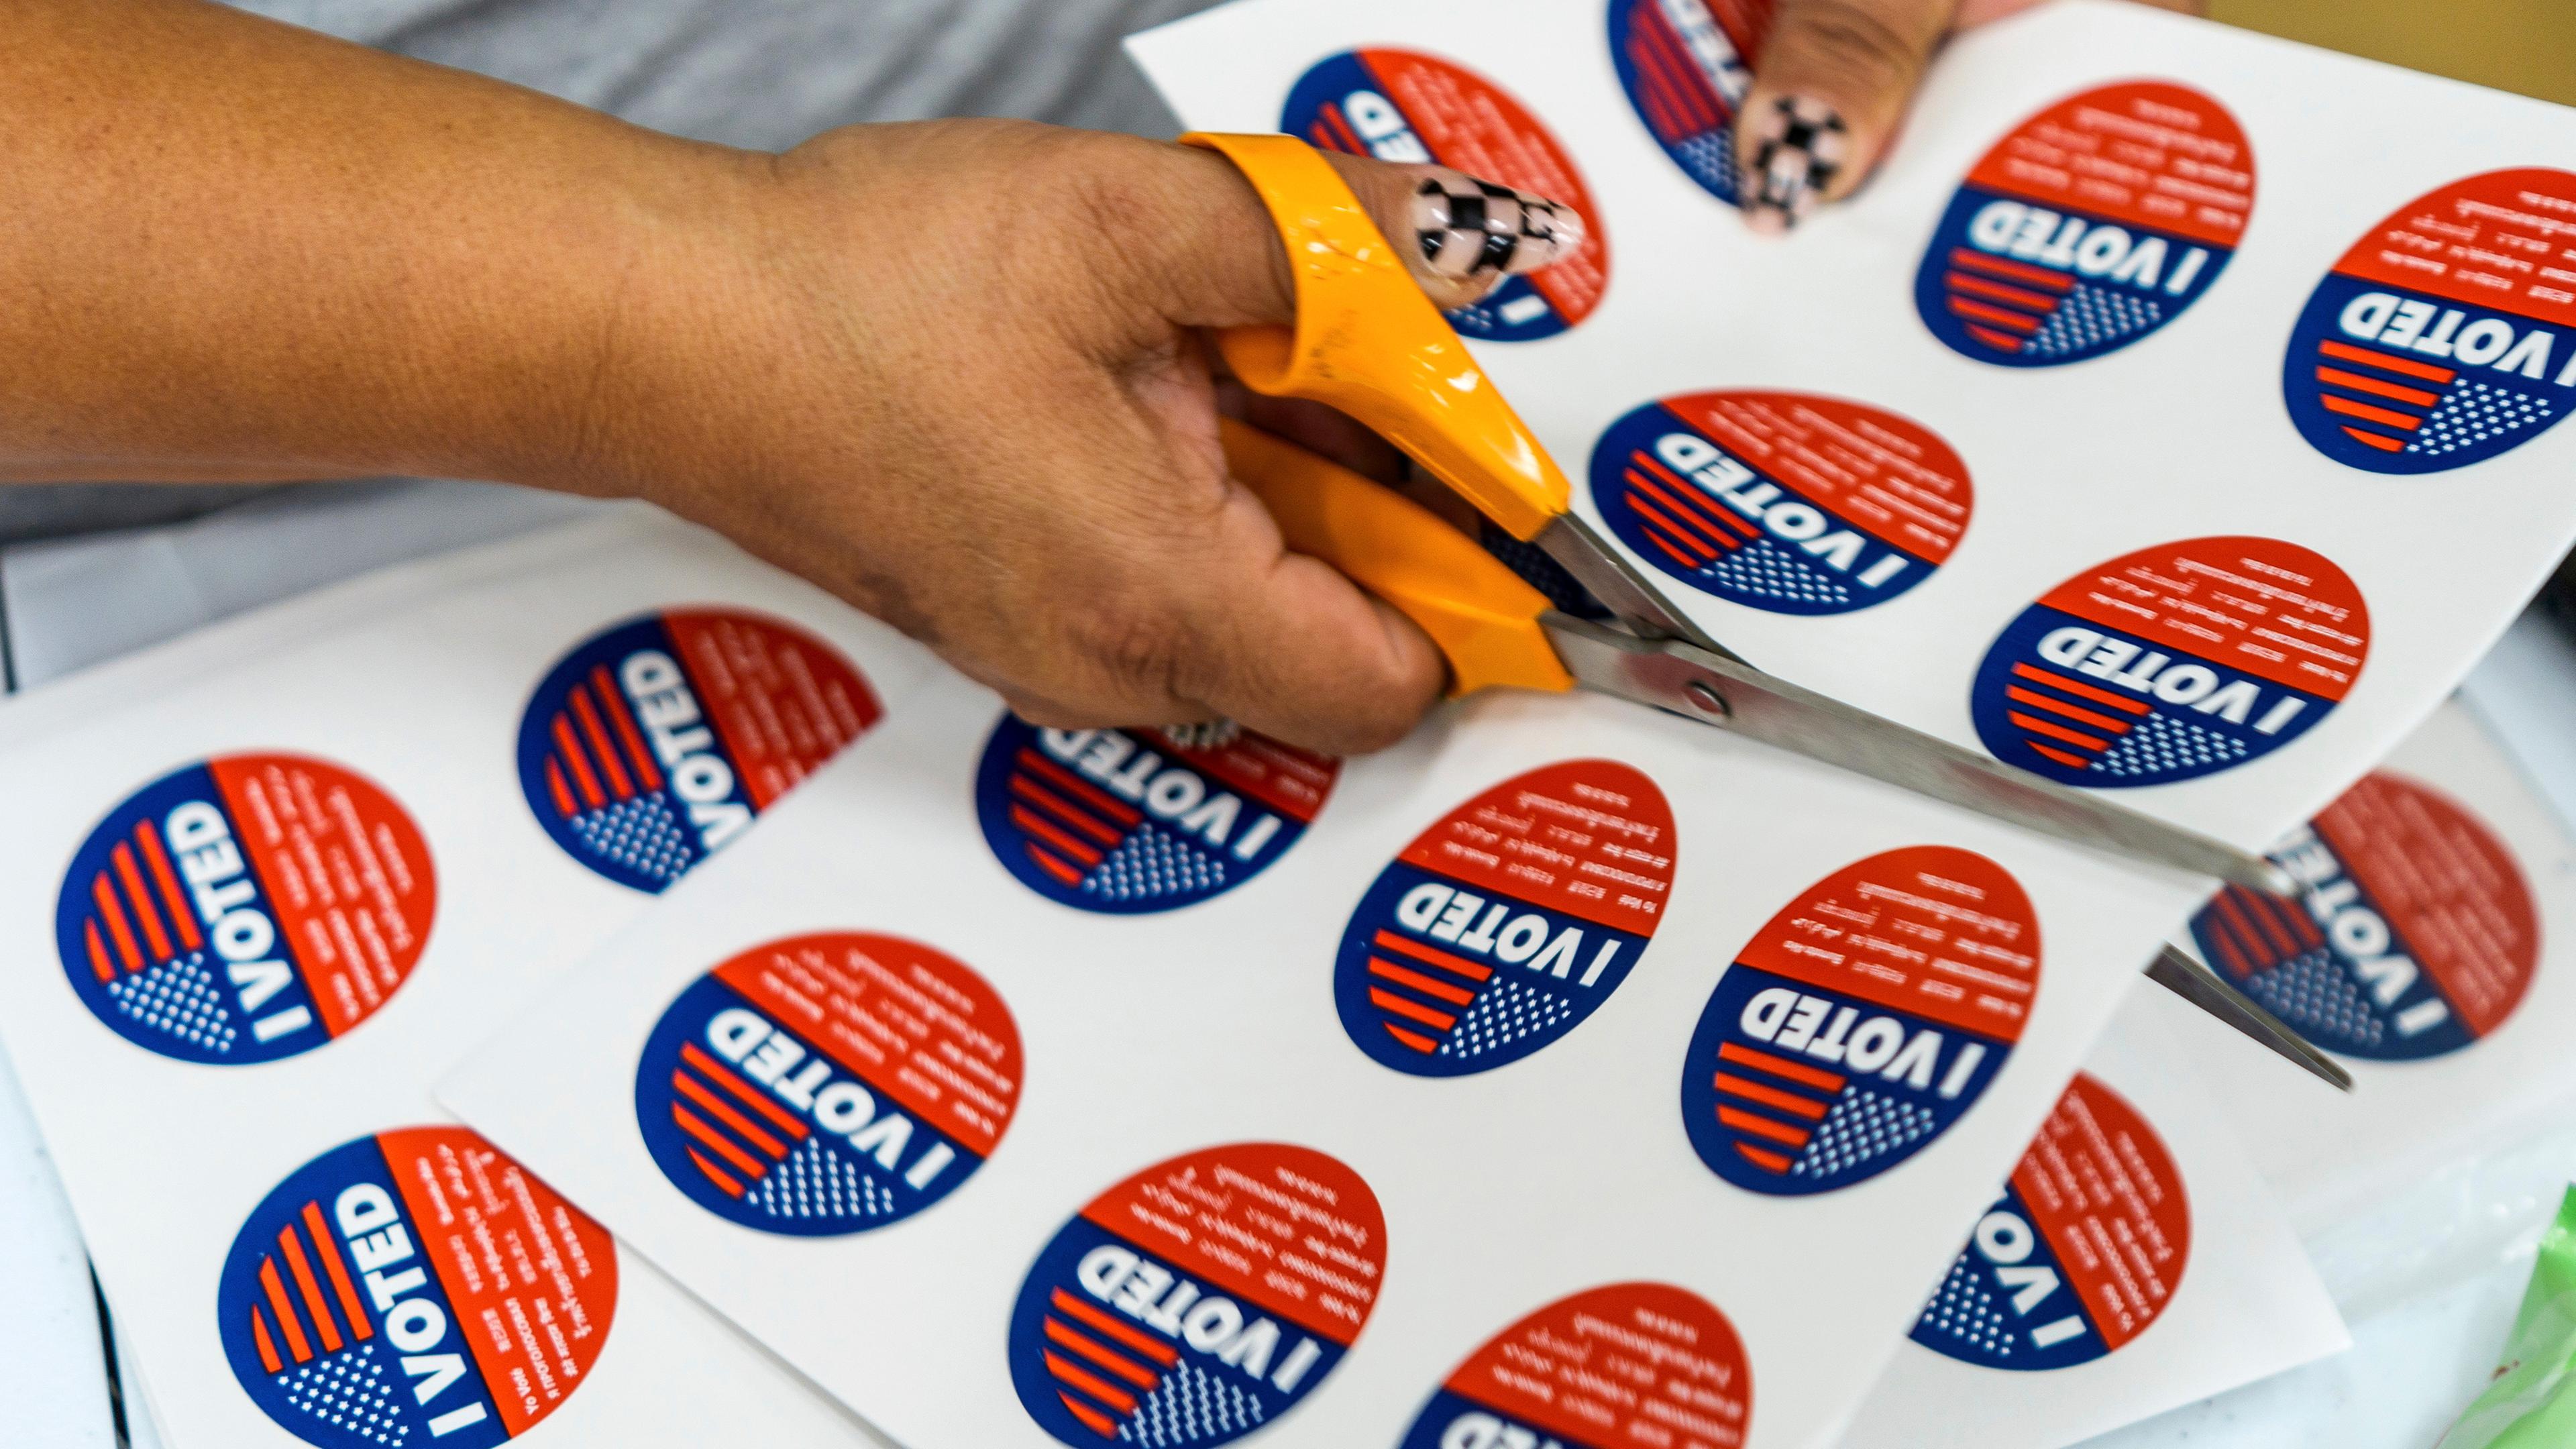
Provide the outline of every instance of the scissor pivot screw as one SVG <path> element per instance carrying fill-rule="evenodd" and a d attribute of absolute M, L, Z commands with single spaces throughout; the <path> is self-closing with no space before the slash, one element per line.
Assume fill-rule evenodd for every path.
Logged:
<path fill-rule="evenodd" d="M 1692 704 L 1703 712 L 1725 718 L 1731 714 L 1731 708 L 1721 693 L 1712 685 L 1702 680 L 1693 680 L 1684 685 L 1683 692 Z"/>

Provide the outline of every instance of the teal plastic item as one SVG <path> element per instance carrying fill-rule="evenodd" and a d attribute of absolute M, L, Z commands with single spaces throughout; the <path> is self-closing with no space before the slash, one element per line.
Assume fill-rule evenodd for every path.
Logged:
<path fill-rule="evenodd" d="M 2537 1262 L 2494 1381 L 2440 1441 L 2436 1449 L 2563 1449 L 2576 1443 L 2576 1188 L 2571 1188 L 2540 1244 Z"/>

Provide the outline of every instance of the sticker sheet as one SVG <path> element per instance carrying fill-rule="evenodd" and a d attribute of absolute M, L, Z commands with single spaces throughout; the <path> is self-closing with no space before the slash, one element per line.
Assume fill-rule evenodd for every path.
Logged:
<path fill-rule="evenodd" d="M 1260 1430 L 1264 1445 L 1826 1445 L 2134 979 L 2140 952 L 2204 891 L 1617 701 L 1493 695 L 1450 708 L 1387 754 L 1333 763 L 1252 735 L 1193 749 L 1152 731 L 1034 729 L 956 680 L 918 695 L 444 1079 L 440 1099 L 908 1449 L 1221 1444 Z"/>
<path fill-rule="evenodd" d="M 1733 213 L 1732 123 L 1772 8 L 1765 0 L 1521 0 L 1466 7 L 1434 0 L 1249 0 L 1133 38 L 1130 48 L 1190 126 L 1291 133 L 1338 150 L 1444 163 L 1569 202 L 1592 223 L 1584 251 L 1452 318 L 1575 483 L 1576 504 L 1717 638 L 1768 670 L 1967 746 L 2257 850 L 2326 802 L 2419 723 L 2509 620 L 2576 535 L 2575 439 L 2555 428 L 2576 401 L 2576 113 L 2108 0 L 2063 0 L 1960 38 L 1942 53 L 1890 159 L 1852 202 L 1823 209 L 1786 242 L 1752 236 Z"/>
<path fill-rule="evenodd" d="M 430 1077 L 545 978 L 643 910 L 660 888 L 743 837 L 753 821 L 930 677 L 929 657 L 887 630 L 697 531 L 639 510 L 359 580 L 129 659 L 0 711 L 0 779 L 15 805 L 4 882 L 16 970 L 0 975 L 0 1028 L 165 1428 L 177 1444 L 278 1449 L 503 1444 L 881 1443 L 873 1434 L 712 1316 L 558 1191 L 434 1105 Z"/>
<path fill-rule="evenodd" d="M 2576 942 L 2576 846 L 2472 714 L 2454 703 L 2426 723 L 2386 763 L 2281 842 L 2274 855 L 2302 887 L 2295 903 L 2225 891 L 2192 918 L 2186 945 L 2349 1069 L 2357 1084 L 2348 1098 L 2279 1077 L 2228 1043 L 2213 1043 L 2200 1063 L 2236 1109 L 2233 1118 L 2305 1230 L 2325 1227 L 2533 1125 L 2576 1088 L 2576 987 L 2566 953 Z"/>
<path fill-rule="evenodd" d="M 1843 1449 L 2055 1449 L 2339 1351 L 2350 1344 L 2341 1320 L 2273 1194 L 2200 1079 L 2192 1046 L 2228 1034 L 2226 1028 L 2162 991 L 2134 992 L 2015 1168 L 2002 1195 L 1977 1217 L 1957 1258 L 1841 1443 Z"/>

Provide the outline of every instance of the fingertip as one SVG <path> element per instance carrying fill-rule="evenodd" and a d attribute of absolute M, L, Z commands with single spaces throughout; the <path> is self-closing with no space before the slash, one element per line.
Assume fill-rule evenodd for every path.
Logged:
<path fill-rule="evenodd" d="M 1390 162 L 1329 151 L 1326 155 L 1434 301 L 1445 309 L 1473 304 L 1508 279 L 1550 267 L 1581 250 L 1589 236 L 1589 223 L 1573 205 L 1436 164 Z"/>
<path fill-rule="evenodd" d="M 1812 95 L 1777 94 L 1755 99 L 1739 122 L 1739 199 L 1745 222 L 1757 234 L 1780 236 L 1792 230 L 1822 202 L 1846 194 L 1859 178 L 1854 137 L 1841 107 Z"/>

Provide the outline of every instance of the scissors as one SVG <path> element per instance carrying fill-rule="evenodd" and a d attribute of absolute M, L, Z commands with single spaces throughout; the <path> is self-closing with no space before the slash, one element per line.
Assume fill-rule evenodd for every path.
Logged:
<path fill-rule="evenodd" d="M 1755 667 L 1711 638 L 1573 508 L 1571 483 L 1470 354 L 1331 164 L 1303 141 L 1286 135 L 1191 133 L 1182 142 L 1225 155 L 1258 191 L 1283 237 L 1296 284 L 1296 323 L 1221 329 L 1215 342 L 1236 377 L 1257 393 L 1322 402 L 1374 429 L 1506 534 L 1541 549 L 1615 617 L 1602 623 L 1570 616 L 1481 545 L 1408 498 L 1261 431 L 1226 420 L 1222 439 L 1232 470 L 1269 507 L 1291 549 L 1325 560 L 1414 620 L 1444 653 L 1456 698 L 1499 686 L 1556 692 L 1587 688 L 1721 728 L 2078 845 L 2288 896 L 2293 889 L 2284 872 L 2261 856 L 2038 776 L 1794 684 Z M 2340 1089 L 2351 1090 L 2350 1074 L 2206 967 L 2168 946 L 2147 973 L 2161 984 Z"/>

